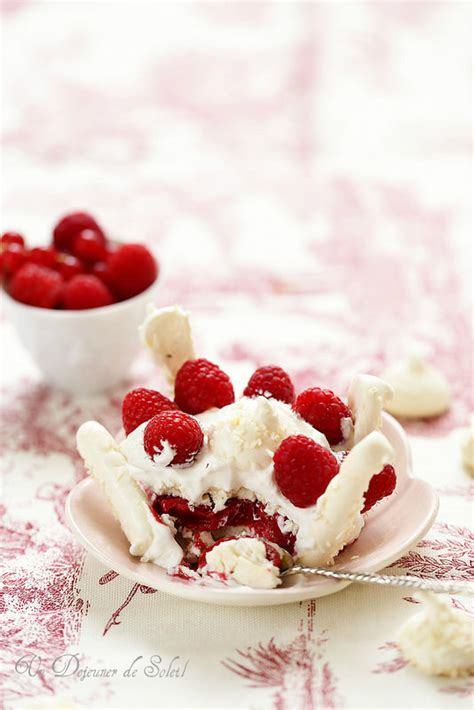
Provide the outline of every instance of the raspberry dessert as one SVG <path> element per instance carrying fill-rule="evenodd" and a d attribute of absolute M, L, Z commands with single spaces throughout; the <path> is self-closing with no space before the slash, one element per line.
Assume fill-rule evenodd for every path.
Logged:
<path fill-rule="evenodd" d="M 91 215 L 83 212 L 77 212 L 64 216 L 54 228 L 51 246 L 28 248 L 24 236 L 16 232 L 5 232 L 0 239 L 0 278 L 5 289 L 13 299 L 28 305 L 43 308 L 69 310 L 80 310 L 102 307 L 131 298 L 143 292 L 156 280 L 158 273 L 158 264 L 149 250 L 143 244 L 126 244 L 118 245 L 108 239 L 103 229 Z"/>
<path fill-rule="evenodd" d="M 152 306 L 141 330 L 141 338 L 174 387 L 174 397 L 149 389 L 136 389 L 126 395 L 122 409 L 125 437 L 118 441 L 98 422 L 85 422 L 77 432 L 78 449 L 88 469 L 103 490 L 130 543 L 130 553 L 166 569 L 169 573 L 202 584 L 245 585 L 258 588 L 275 588 L 281 583 L 280 572 L 296 562 L 312 566 L 331 565 L 341 550 L 359 536 L 369 509 L 394 492 L 397 474 L 390 464 L 394 453 L 380 430 L 383 405 L 391 396 L 391 387 L 371 375 L 358 375 L 351 382 L 347 404 L 330 391 L 314 387 L 296 395 L 289 375 L 275 364 L 261 367 L 251 376 L 242 396 L 237 398 L 229 376 L 214 362 L 195 356 L 187 314 L 177 307 L 155 310 Z"/>

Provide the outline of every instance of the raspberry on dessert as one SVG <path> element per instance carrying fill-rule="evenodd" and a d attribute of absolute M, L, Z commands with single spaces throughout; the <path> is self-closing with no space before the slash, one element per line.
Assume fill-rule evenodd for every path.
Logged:
<path fill-rule="evenodd" d="M 63 294 L 62 304 L 65 309 L 77 310 L 94 308 L 106 306 L 113 303 L 113 298 L 110 292 L 104 284 L 94 276 L 85 274 L 74 276 L 65 284 Z"/>
<path fill-rule="evenodd" d="M 197 421 L 191 416 L 177 410 L 170 410 L 162 412 L 151 419 L 144 430 L 144 447 L 147 454 L 152 458 L 163 449 L 163 443 L 168 442 L 175 454 L 171 464 L 177 464 L 192 463 L 202 447 L 204 439 L 202 431 Z"/>
<path fill-rule="evenodd" d="M 25 240 L 23 236 L 17 232 L 12 231 L 6 232 L 1 236 L 1 244 L 4 246 L 11 244 L 17 244 L 23 248 L 25 244 Z"/>
<path fill-rule="evenodd" d="M 57 263 L 58 255 L 57 251 L 53 248 L 35 247 L 28 252 L 27 258 L 28 262 L 37 264 L 49 268 L 54 269 Z"/>
<path fill-rule="evenodd" d="M 331 445 L 336 445 L 342 442 L 345 437 L 342 428 L 342 419 L 352 419 L 352 413 L 345 403 L 335 395 L 331 390 L 314 387 L 306 390 L 297 396 L 293 409 L 306 421 L 316 429 L 324 434 Z"/>
<path fill-rule="evenodd" d="M 234 402 L 234 390 L 229 377 L 216 365 L 205 359 L 187 360 L 178 371 L 175 382 L 175 401 L 180 409 L 191 414 L 198 414 L 214 407 L 221 408 Z"/>
<path fill-rule="evenodd" d="M 22 246 L 13 242 L 13 243 L 6 245 L 6 249 L 2 251 L 2 270 L 8 275 L 14 274 L 25 264 L 26 258 L 26 254 Z"/>
<path fill-rule="evenodd" d="M 113 292 L 121 299 L 128 299 L 140 293 L 152 285 L 158 275 L 158 266 L 153 254 L 142 244 L 125 244 L 112 253 L 108 260 L 108 279 Z"/>
<path fill-rule="evenodd" d="M 177 405 L 159 392 L 154 390 L 143 388 L 139 388 L 131 391 L 126 394 L 123 400 L 122 407 L 122 419 L 125 432 L 127 436 L 138 427 L 142 423 L 149 420 L 156 415 L 164 411 L 178 409 Z"/>
<path fill-rule="evenodd" d="M 371 478 L 368 489 L 364 495 L 364 506 L 361 512 L 364 513 L 371 509 L 375 504 L 384 498 L 392 494 L 396 486 L 397 479 L 395 470 L 393 466 L 386 464 L 381 472 L 380 472 Z"/>
<path fill-rule="evenodd" d="M 11 281 L 9 293 L 12 298 L 25 304 L 45 308 L 53 308 L 59 304 L 61 297 L 63 286 L 63 282 L 61 276 L 55 271 L 39 265 L 31 263 L 27 263 L 20 268 L 14 275 Z"/>
<path fill-rule="evenodd" d="M 91 229 L 103 234 L 103 231 L 92 216 L 83 212 L 76 212 L 67 215 L 60 220 L 53 230 L 53 242 L 55 247 L 60 251 L 70 251 L 74 237 L 84 230 Z"/>
<path fill-rule="evenodd" d="M 305 508 L 315 504 L 318 499 L 325 491 L 332 478 L 338 473 L 339 465 L 334 455 L 329 451 L 308 437 L 301 435 L 296 435 L 285 438 L 273 455 L 275 480 L 282 494 L 297 507 Z"/>
<path fill-rule="evenodd" d="M 79 259 L 74 256 L 66 254 L 60 254 L 55 268 L 61 275 L 66 282 L 73 278 L 73 277 L 84 273 L 84 268 Z"/>
<path fill-rule="evenodd" d="M 243 395 L 247 397 L 253 397 L 262 396 L 279 400 L 291 405 L 295 398 L 295 392 L 293 384 L 288 374 L 282 368 L 272 365 L 259 367 L 253 374 L 244 390 Z"/>
<path fill-rule="evenodd" d="M 72 254 L 84 262 L 92 263 L 102 261 L 106 256 L 106 243 L 104 235 L 99 231 L 92 229 L 85 229 L 78 233 L 72 240 Z"/>

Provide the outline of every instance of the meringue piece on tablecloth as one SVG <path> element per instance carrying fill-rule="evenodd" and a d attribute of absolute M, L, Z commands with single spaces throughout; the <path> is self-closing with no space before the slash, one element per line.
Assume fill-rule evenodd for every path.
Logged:
<path fill-rule="evenodd" d="M 414 418 L 436 417 L 449 409 L 451 398 L 450 387 L 444 375 L 419 356 L 413 356 L 387 369 L 382 375 L 383 379 L 393 387 L 394 395 L 392 399 L 386 403 L 385 408 L 389 413 L 397 417 Z"/>
<path fill-rule="evenodd" d="M 424 605 L 423 611 L 417 613 L 404 623 L 399 634 L 399 646 L 404 658 L 425 673 L 438 676 L 461 677 L 474 673 L 474 633 L 472 620 L 468 615 L 453 607 L 449 596 L 419 591 L 416 596 Z"/>

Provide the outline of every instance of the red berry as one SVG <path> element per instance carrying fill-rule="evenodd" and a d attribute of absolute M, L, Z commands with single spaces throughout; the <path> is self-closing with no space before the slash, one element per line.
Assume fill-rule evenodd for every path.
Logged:
<path fill-rule="evenodd" d="M 56 267 L 57 270 L 62 276 L 65 281 L 68 281 L 73 278 L 73 277 L 84 273 L 84 268 L 81 262 L 74 256 L 66 254 L 60 254 Z"/>
<path fill-rule="evenodd" d="M 243 393 L 244 396 L 249 397 L 264 396 L 268 398 L 273 398 L 287 403 L 292 404 L 295 398 L 295 393 L 293 384 L 288 374 L 281 367 L 269 365 L 257 369 L 251 377 Z"/>
<path fill-rule="evenodd" d="M 6 232 L 2 235 L 1 240 L 1 244 L 5 246 L 8 244 L 17 244 L 22 247 L 24 247 L 25 243 L 24 237 L 19 233 L 12 231 Z"/>
<path fill-rule="evenodd" d="M 338 473 L 339 465 L 336 458 L 331 452 L 304 435 L 296 435 L 284 439 L 274 454 L 274 469 L 276 482 L 282 494 L 297 507 L 304 508 L 314 505 L 318 499 L 325 491 L 332 478 Z"/>
<path fill-rule="evenodd" d="M 36 248 L 31 249 L 27 256 L 28 262 L 33 263 L 53 269 L 56 265 L 58 257 L 58 254 L 55 249 L 51 248 L 36 247 Z"/>
<path fill-rule="evenodd" d="M 371 509 L 380 500 L 392 494 L 396 486 L 396 481 L 397 481 L 395 469 L 391 465 L 386 464 L 381 472 L 371 477 L 368 489 L 364 495 L 364 506 L 361 512 L 364 513 Z"/>
<path fill-rule="evenodd" d="M 122 405 L 122 419 L 125 432 L 127 436 L 141 424 L 163 411 L 179 409 L 175 403 L 157 391 L 144 388 L 139 388 L 131 391 L 125 395 Z"/>
<path fill-rule="evenodd" d="M 90 275 L 79 275 L 73 277 L 64 287 L 62 304 L 65 309 L 70 309 L 77 310 L 101 307 L 109 305 L 113 303 L 112 295 L 105 285 L 94 276 Z"/>
<path fill-rule="evenodd" d="M 19 269 L 12 279 L 10 285 L 10 296 L 16 300 L 29 305 L 45 308 L 53 308 L 58 305 L 61 298 L 63 283 L 61 276 L 55 271 L 39 265 L 31 263 L 27 263 Z"/>
<path fill-rule="evenodd" d="M 197 359 L 185 362 L 178 371 L 175 382 L 175 401 L 180 409 L 191 414 L 197 414 L 214 407 L 221 408 L 234 402 L 234 393 L 232 384 L 228 376 L 216 365 L 205 359 Z"/>
<path fill-rule="evenodd" d="M 109 273 L 107 261 L 100 261 L 90 266 L 89 273 L 94 275 L 98 278 L 106 285 L 110 288 Z"/>
<path fill-rule="evenodd" d="M 146 426 L 144 433 L 144 447 L 147 454 L 152 458 L 163 449 L 163 442 L 168 442 L 174 451 L 175 455 L 171 463 L 176 464 L 192 463 L 202 447 L 204 438 L 203 433 L 197 421 L 192 417 L 180 411 L 167 410 L 153 417 Z"/>
<path fill-rule="evenodd" d="M 24 264 L 26 260 L 26 254 L 23 248 L 18 244 L 13 242 L 13 243 L 7 245 L 5 250 L 3 251 L 2 268 L 6 274 L 11 275 L 17 272 Z"/>
<path fill-rule="evenodd" d="M 141 244 L 125 244 L 112 253 L 108 261 L 108 277 L 112 290 L 121 299 L 131 298 L 148 288 L 156 279 L 158 272 L 157 262 L 149 250 Z"/>
<path fill-rule="evenodd" d="M 92 263 L 103 260 L 106 255 L 106 244 L 105 239 L 102 233 L 92 229 L 81 230 L 73 239 L 72 244 L 72 254 L 82 261 Z"/>
<path fill-rule="evenodd" d="M 82 231 L 87 229 L 91 229 L 103 234 L 103 231 L 92 216 L 83 212 L 75 212 L 67 215 L 60 220 L 53 230 L 53 238 L 54 246 L 60 251 L 70 251 L 74 237 Z"/>
<path fill-rule="evenodd" d="M 293 407 L 298 414 L 315 428 L 324 434 L 331 445 L 336 445 L 343 441 L 344 435 L 341 425 L 344 418 L 352 419 L 352 414 L 349 408 L 330 390 L 326 390 L 316 387 L 305 390 L 297 397 Z"/>

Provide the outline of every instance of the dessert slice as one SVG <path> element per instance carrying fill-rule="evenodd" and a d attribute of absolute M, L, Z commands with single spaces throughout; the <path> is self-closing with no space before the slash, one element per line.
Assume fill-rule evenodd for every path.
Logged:
<path fill-rule="evenodd" d="M 187 314 L 176 307 L 160 311 L 151 309 L 142 330 L 145 340 L 174 383 L 174 401 L 152 390 L 134 390 L 124 399 L 123 412 L 126 437 L 118 444 L 97 422 L 85 423 L 78 432 L 78 447 L 90 472 L 100 481 L 131 544 L 131 552 L 186 578 L 270 588 L 280 584 L 279 572 L 294 561 L 309 565 L 330 565 L 343 547 L 357 538 L 364 524 L 364 513 L 380 499 L 394 492 L 396 475 L 389 463 L 394 452 L 379 431 L 383 406 L 392 389 L 377 378 L 366 375 L 356 377 L 350 387 L 349 406 L 328 390 L 313 388 L 295 397 L 290 377 L 275 365 L 259 369 L 251 378 L 243 396 L 236 399 L 230 378 L 216 365 L 204 359 L 195 359 Z"/>

